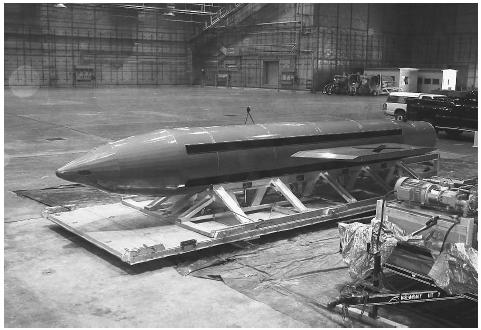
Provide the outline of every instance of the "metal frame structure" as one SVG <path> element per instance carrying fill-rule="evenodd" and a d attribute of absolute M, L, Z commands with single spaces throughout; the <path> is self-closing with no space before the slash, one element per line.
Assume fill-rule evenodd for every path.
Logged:
<path fill-rule="evenodd" d="M 120 258 L 131 265 L 138 263 L 236 241 L 253 239 L 268 234 L 325 222 L 340 221 L 350 218 L 372 215 L 376 207 L 376 200 L 388 190 L 397 176 L 417 175 L 406 165 L 416 163 L 423 163 L 424 168 L 429 164 L 431 170 L 422 173 L 429 176 L 437 173 L 438 154 L 428 154 L 395 161 L 384 161 L 367 165 L 262 179 L 253 181 L 213 185 L 207 189 L 195 193 L 148 199 L 130 196 L 123 199 L 121 203 L 89 207 L 65 212 L 55 209 L 48 209 L 44 215 L 50 220 Z M 374 186 L 365 191 L 363 184 L 368 181 Z M 362 198 L 354 197 L 363 194 Z"/>
<path fill-rule="evenodd" d="M 388 263 L 384 264 L 384 269 L 388 270 L 399 275 L 410 279 L 414 279 L 419 282 L 423 283 L 435 288 L 434 292 L 435 291 L 439 292 L 440 297 L 444 296 L 444 300 L 453 299 L 465 299 L 470 300 L 477 303 L 478 296 L 474 294 L 468 293 L 457 295 L 448 295 L 443 291 L 439 289 L 433 280 L 429 277 L 398 266 Z"/>
<path fill-rule="evenodd" d="M 431 277 L 427 275 L 434 261 L 431 253 L 414 245 L 400 242 L 391 256 L 385 263 L 381 265 L 381 256 L 379 252 L 372 254 L 374 264 L 372 272 L 358 283 L 345 287 L 349 289 L 347 293 L 341 293 L 340 297 L 328 303 L 327 307 L 333 309 L 338 305 L 342 305 L 342 311 L 346 312 L 350 306 L 356 306 L 369 307 L 369 316 L 373 319 L 378 318 L 378 306 L 405 304 L 464 299 L 477 304 L 478 297 L 475 293 L 452 294 L 440 288 Z M 475 218 L 464 218 L 458 217 L 456 221 L 447 216 L 443 217 L 440 213 L 425 209 L 420 210 L 414 207 L 405 209 L 393 203 L 387 203 L 384 208 L 385 200 L 379 200 L 375 219 L 380 220 L 384 218 L 406 230 L 411 235 L 416 235 L 435 226 L 440 230 L 444 228 L 445 234 L 443 246 L 450 232 L 456 242 L 461 242 L 471 247 L 472 243 Z M 407 287 L 399 288 L 391 288 L 385 285 L 385 271 L 409 280 L 411 290 L 406 290 Z M 457 233 L 451 232 L 453 225 L 441 225 L 439 222 L 459 224 Z M 420 227 L 414 231 L 408 224 L 413 222 Z M 418 262 L 413 262 L 413 256 L 424 258 Z M 392 258 L 397 250 L 402 255 Z M 415 254 L 407 257 L 403 254 L 407 252 Z M 471 180 L 458 181 L 462 184 Z M 403 226 L 397 219 L 402 219 Z M 438 180 L 433 177 L 433 181 Z M 413 266 L 415 270 L 409 268 Z"/>
<path fill-rule="evenodd" d="M 374 307 L 369 314 L 372 317 L 377 317 L 377 312 L 376 307 L 380 306 L 400 304 L 421 303 L 437 301 L 465 299 L 477 303 L 478 299 L 477 295 L 468 293 L 459 295 L 451 295 L 437 287 L 432 279 L 422 274 L 415 272 L 387 263 L 383 265 L 383 270 L 388 270 L 396 274 L 409 279 L 432 287 L 432 289 L 420 289 L 408 291 L 403 291 L 395 292 L 384 290 L 366 283 L 360 285 L 362 293 L 343 296 L 329 303 L 327 307 L 331 309 L 338 305 L 351 306 Z"/>

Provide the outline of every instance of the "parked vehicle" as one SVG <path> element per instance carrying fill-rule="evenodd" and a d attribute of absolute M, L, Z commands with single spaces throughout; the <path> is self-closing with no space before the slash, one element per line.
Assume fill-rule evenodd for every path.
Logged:
<path fill-rule="evenodd" d="M 348 77 L 345 75 L 335 75 L 332 82 L 327 83 L 323 88 L 322 91 L 325 94 L 331 95 L 332 94 L 347 94 L 348 88 Z"/>
<path fill-rule="evenodd" d="M 380 75 L 368 76 L 362 75 L 358 73 L 350 73 L 352 74 L 334 75 L 333 80 L 325 84 L 321 89 L 322 93 L 330 95 L 333 94 L 364 95 L 379 95 L 381 92 L 381 88 Z"/>
<path fill-rule="evenodd" d="M 430 99 L 428 100 L 447 98 L 445 95 L 435 94 L 416 93 L 406 92 L 394 92 L 390 93 L 386 101 L 383 105 L 383 110 L 385 115 L 394 116 L 396 120 L 406 121 L 407 105 L 407 101 L 413 99 Z"/>
<path fill-rule="evenodd" d="M 435 127 L 437 131 L 444 130 L 449 136 L 456 136 L 465 131 L 477 131 L 478 123 L 478 118 L 477 93 L 473 92 L 460 97 L 449 97 L 445 96 L 441 97 L 423 97 L 415 99 L 408 99 L 406 117 L 409 120 L 420 120 L 429 122 Z"/>
<path fill-rule="evenodd" d="M 467 91 L 463 91 L 443 90 L 435 90 L 437 91 L 432 91 L 432 93 L 444 95 L 451 98 L 456 99 L 463 99 L 468 100 L 477 101 L 477 90 Z"/>
<path fill-rule="evenodd" d="M 383 108 L 384 114 L 390 116 L 394 116 L 396 120 L 405 120 L 406 109 L 407 107 L 406 101 L 410 98 L 415 98 L 419 97 L 420 93 L 398 92 L 394 92 L 389 94 L 387 98 L 385 103 L 383 104 Z"/>

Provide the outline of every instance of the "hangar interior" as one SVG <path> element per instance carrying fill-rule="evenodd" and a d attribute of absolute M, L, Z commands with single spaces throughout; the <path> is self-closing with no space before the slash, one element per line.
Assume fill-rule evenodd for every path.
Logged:
<path fill-rule="evenodd" d="M 57 87 L 72 87 L 91 84 L 97 86 L 125 85 L 130 86 L 186 84 L 200 84 L 202 67 L 206 70 L 206 84 L 215 85 L 216 75 L 232 71 L 232 86 L 272 88 L 288 88 L 302 90 L 318 90 L 322 82 L 343 71 L 360 71 L 364 68 L 387 67 L 454 68 L 458 71 L 458 89 L 477 88 L 477 13 L 470 4 L 455 6 L 451 4 L 388 4 L 310 3 L 288 4 L 246 3 L 237 5 L 180 5 L 179 9 L 168 9 L 167 4 L 152 6 L 93 4 L 71 4 L 65 8 L 45 4 L 27 5 L 8 5 L 5 9 L 5 85 L 35 85 Z M 287 78 L 291 75 L 296 76 L 289 85 Z"/>
<path fill-rule="evenodd" d="M 477 306 L 463 299 L 408 305 L 377 311 L 369 317 L 352 309 L 346 318 L 345 309 L 329 310 L 326 302 L 339 294 L 339 285 L 349 280 L 348 269 L 339 255 L 339 235 L 336 223 L 321 223 L 248 239 L 130 265 L 109 250 L 110 234 L 119 239 L 135 222 L 123 223 L 111 230 L 105 222 L 96 223 L 93 232 L 105 235 L 101 244 L 77 232 L 83 229 L 59 225 L 47 216 L 81 207 L 119 202 L 126 194 L 108 193 L 63 180 L 54 171 L 100 145 L 152 131 L 182 127 L 212 127 L 252 123 L 266 126 L 276 122 L 322 122 L 329 130 L 329 122 L 344 120 L 361 127 L 365 121 L 379 122 L 380 127 L 412 127 L 416 124 L 392 122 L 382 111 L 387 96 L 324 94 L 323 87 L 338 75 L 390 68 L 414 68 L 427 71 L 448 69 L 457 70 L 455 92 L 478 91 L 478 9 L 476 3 L 392 3 L 198 3 L 71 3 L 4 4 L 4 279 L 5 327 L 346 327 L 407 325 L 413 327 L 477 327 Z M 440 156 L 437 175 L 455 180 L 477 179 L 477 122 L 477 104 L 474 116 L 475 126 L 456 135 L 450 130 L 437 132 L 436 146 Z M 278 189 L 296 207 L 291 195 L 278 185 Z M 146 245 L 155 239 L 143 233 Z M 228 197 L 216 196 L 228 204 Z"/>

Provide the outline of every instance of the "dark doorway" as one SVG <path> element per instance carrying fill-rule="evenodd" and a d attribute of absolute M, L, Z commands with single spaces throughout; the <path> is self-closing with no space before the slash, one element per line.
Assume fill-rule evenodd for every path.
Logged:
<path fill-rule="evenodd" d="M 264 61 L 264 86 L 267 87 L 277 87 L 279 79 L 279 61 Z"/>

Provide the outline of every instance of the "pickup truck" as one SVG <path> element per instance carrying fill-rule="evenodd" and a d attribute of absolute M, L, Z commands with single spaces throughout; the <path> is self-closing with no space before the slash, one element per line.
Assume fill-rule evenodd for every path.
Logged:
<path fill-rule="evenodd" d="M 456 136 L 466 131 L 477 131 L 478 125 L 478 119 L 477 92 L 473 91 L 460 96 L 450 96 L 435 98 L 413 98 L 407 100 L 406 115 L 406 120 L 415 120 L 426 121 L 430 123 L 435 127 L 437 131 L 444 130 L 449 136 Z"/>
<path fill-rule="evenodd" d="M 388 97 L 382 108 L 385 115 L 389 116 L 393 116 L 397 120 L 406 121 L 407 101 L 411 99 L 426 99 L 430 100 L 435 99 L 445 99 L 448 97 L 446 95 L 436 94 L 418 93 L 406 92 L 391 92 Z"/>

